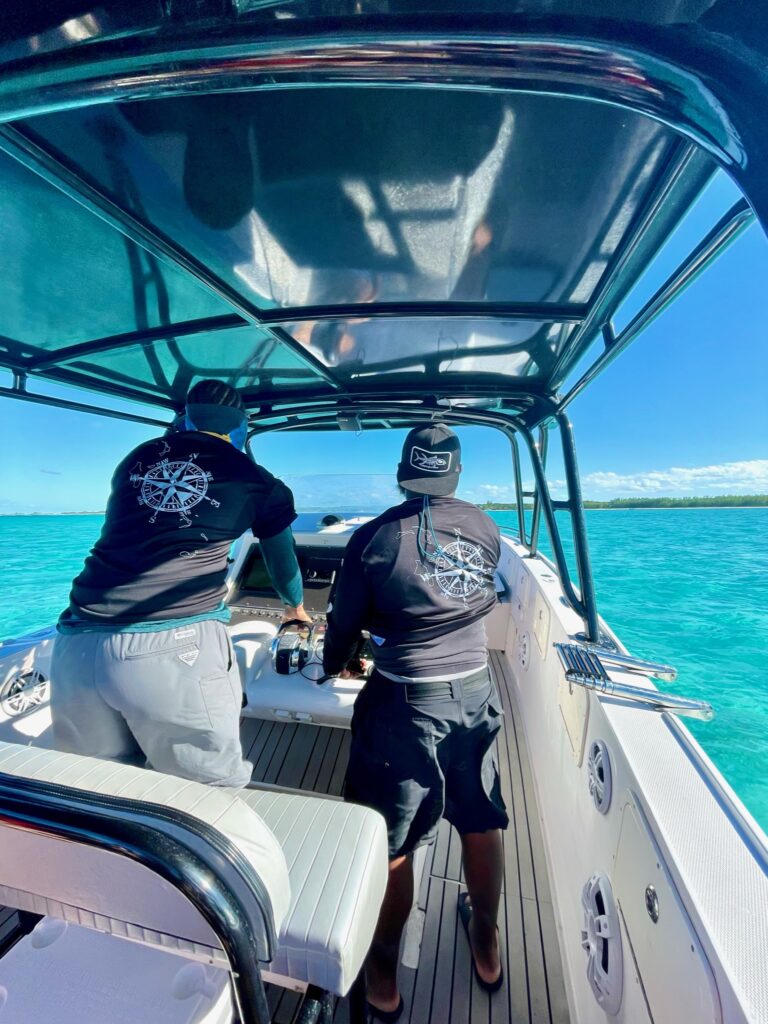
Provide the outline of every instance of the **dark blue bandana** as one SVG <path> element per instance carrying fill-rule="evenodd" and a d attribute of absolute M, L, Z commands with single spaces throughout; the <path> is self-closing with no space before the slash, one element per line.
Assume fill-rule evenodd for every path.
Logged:
<path fill-rule="evenodd" d="M 204 431 L 228 436 L 235 447 L 242 450 L 245 443 L 247 431 L 247 415 L 241 410 L 233 407 L 216 404 L 195 404 L 186 406 L 186 429 L 191 430 Z"/>

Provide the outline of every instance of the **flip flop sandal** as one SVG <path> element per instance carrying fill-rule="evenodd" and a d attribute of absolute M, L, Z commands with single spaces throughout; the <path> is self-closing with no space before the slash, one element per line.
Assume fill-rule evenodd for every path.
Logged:
<path fill-rule="evenodd" d="M 401 995 L 398 1006 L 393 1011 L 387 1011 L 377 1008 L 369 1002 L 366 1003 L 369 1016 L 374 1020 L 382 1022 L 385 1024 L 394 1024 L 399 1020 L 403 1013 L 404 1009 L 404 1001 Z"/>
<path fill-rule="evenodd" d="M 502 966 L 498 978 L 492 982 L 488 982 L 482 978 L 477 969 L 472 949 L 469 931 L 469 926 L 472 914 L 471 904 L 469 902 L 469 892 L 464 892 L 459 895 L 458 910 L 459 916 L 465 931 L 470 950 L 475 978 L 479 986 L 485 991 L 492 994 L 496 992 L 502 987 L 504 980 L 504 973 Z"/>

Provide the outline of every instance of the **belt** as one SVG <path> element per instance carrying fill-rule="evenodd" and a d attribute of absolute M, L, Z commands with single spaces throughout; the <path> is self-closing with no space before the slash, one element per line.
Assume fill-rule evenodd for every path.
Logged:
<path fill-rule="evenodd" d="M 487 666 L 477 672 L 459 679 L 434 682 L 395 684 L 404 687 L 406 697 L 409 701 L 426 698 L 435 699 L 458 700 L 464 695 L 483 689 L 490 684 L 490 674 Z"/>

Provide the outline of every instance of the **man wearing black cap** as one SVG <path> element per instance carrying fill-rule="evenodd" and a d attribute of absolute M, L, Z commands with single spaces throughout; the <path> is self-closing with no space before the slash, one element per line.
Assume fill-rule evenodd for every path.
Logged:
<path fill-rule="evenodd" d="M 216 785 L 242 787 L 251 779 L 251 765 L 243 759 L 239 733 L 242 687 L 226 623 L 230 616 L 224 602 L 229 545 L 249 528 L 259 537 L 274 585 L 286 604 L 285 619 L 304 618 L 302 583 L 289 526 L 296 517 L 291 490 L 240 451 L 246 441 L 247 416 L 239 393 L 223 382 L 204 379 L 188 392 L 184 418 L 166 436 L 147 441 L 132 451 L 115 469 L 102 532 L 72 586 L 69 606 L 60 617 L 52 664 L 52 707 L 54 742 L 59 749 L 100 757 L 147 763 L 156 770 Z"/>
<path fill-rule="evenodd" d="M 484 618 L 496 603 L 493 577 L 500 555 L 500 536 L 494 521 L 474 505 L 454 498 L 462 466 L 459 440 L 453 431 L 440 424 L 412 430 L 407 436 L 396 478 L 407 500 L 359 528 L 350 539 L 329 612 L 323 664 L 328 675 L 342 673 L 364 630 L 369 630 L 375 669 L 355 703 L 350 758 L 345 787 L 345 799 L 378 809 L 388 823 L 390 867 L 389 884 L 366 967 L 369 1006 L 376 1019 L 395 1022 L 403 1011 L 396 976 L 401 936 L 413 899 L 412 852 L 433 840 L 441 817 L 446 817 L 461 835 L 468 893 L 462 893 L 458 906 L 471 946 L 476 977 L 481 987 L 494 992 L 503 984 L 496 923 L 502 876 L 501 830 L 508 825 L 493 748 L 502 713 L 489 671 Z"/>

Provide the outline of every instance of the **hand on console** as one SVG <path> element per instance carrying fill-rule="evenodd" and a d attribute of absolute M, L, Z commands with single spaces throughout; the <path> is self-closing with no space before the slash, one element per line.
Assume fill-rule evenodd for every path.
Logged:
<path fill-rule="evenodd" d="M 306 612 L 303 603 L 294 607 L 288 606 L 284 606 L 282 618 L 282 623 L 297 621 L 305 622 L 311 625 L 313 621 L 310 615 Z"/>

